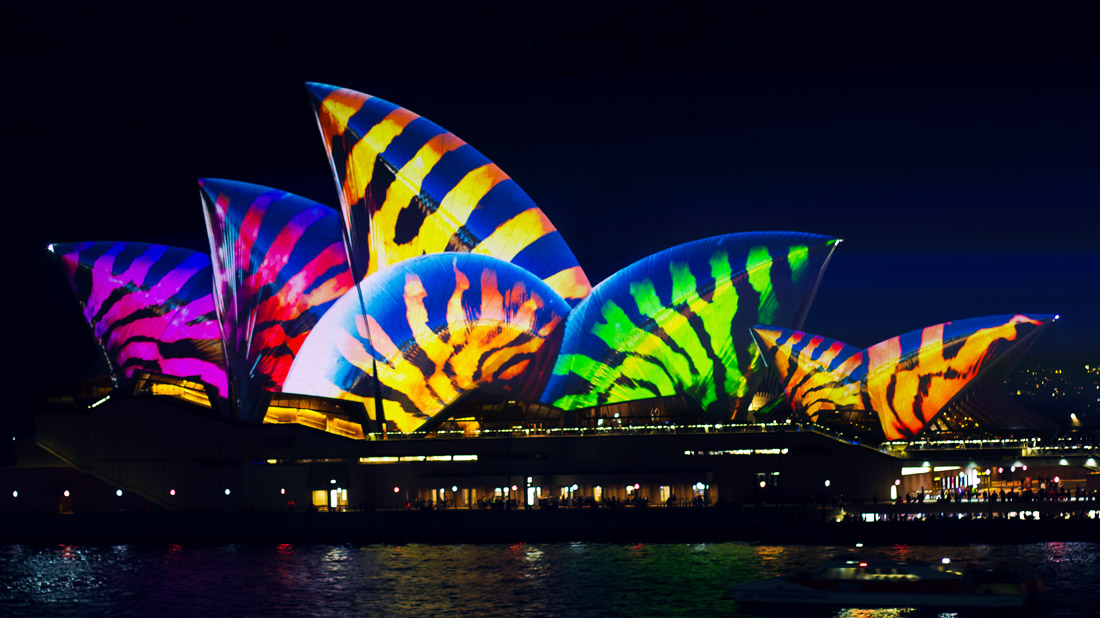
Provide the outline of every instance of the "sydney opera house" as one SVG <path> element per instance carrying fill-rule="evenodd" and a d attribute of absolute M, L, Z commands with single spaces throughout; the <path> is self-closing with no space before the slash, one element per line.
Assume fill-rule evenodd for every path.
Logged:
<path fill-rule="evenodd" d="M 198 181 L 210 253 L 136 242 L 76 242 L 50 245 L 109 368 L 109 376 L 60 392 L 36 419 L 35 440 L 21 449 L 20 467 L 54 467 L 71 476 L 5 492 L 6 501 L 52 500 L 77 475 L 87 488 L 65 493 L 62 510 L 96 509 L 123 494 L 166 510 L 400 508 L 413 502 L 468 507 L 503 500 L 534 508 L 563 500 L 743 503 L 779 495 L 795 501 L 830 493 L 885 497 L 905 475 L 907 485 L 946 486 L 959 480 L 902 473 L 930 456 L 889 446 L 954 438 L 1000 440 L 1040 435 L 1055 428 L 999 393 L 1001 379 L 1056 316 L 1015 314 L 963 320 L 922 328 L 863 349 L 800 331 L 839 239 L 802 232 L 745 232 L 705 238 L 649 255 L 594 285 L 551 220 L 506 173 L 467 143 L 422 116 L 375 97 L 318 83 L 307 86 L 335 180 L 339 209 L 272 188 L 218 178 Z"/>

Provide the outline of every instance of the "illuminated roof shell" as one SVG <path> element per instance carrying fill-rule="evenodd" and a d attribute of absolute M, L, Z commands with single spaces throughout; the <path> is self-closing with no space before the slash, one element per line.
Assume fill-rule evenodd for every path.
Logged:
<path fill-rule="evenodd" d="M 764 352 L 778 369 L 793 407 L 815 419 L 821 411 L 832 409 L 870 409 L 876 412 L 887 440 L 914 438 L 969 385 L 986 373 L 1011 350 L 1032 341 L 1057 316 L 1016 314 L 975 318 L 938 324 L 900 335 L 853 353 L 854 348 L 804 333 L 766 326 L 757 326 L 753 331 Z M 841 348 L 829 359 L 821 351 L 832 351 L 834 345 Z"/>
<path fill-rule="evenodd" d="M 617 272 L 599 285 L 569 315 L 560 355 L 542 401 L 566 410 L 653 397 L 686 394 L 716 421 L 729 421 L 754 388 L 759 356 L 748 329 L 762 319 L 787 324 L 801 324 L 837 240 L 824 236 L 793 232 L 758 232 L 720 236 L 684 244 L 649 256 Z"/>
<path fill-rule="evenodd" d="M 374 96 L 321 84 L 307 83 L 338 188 L 354 271 L 360 277 L 412 257 L 446 251 L 465 251 L 492 256 L 530 271 L 571 303 L 577 303 L 592 287 L 569 247 L 547 217 L 510 177 L 470 145 L 425 118 Z"/>
<path fill-rule="evenodd" d="M 287 392 L 366 401 L 374 398 L 373 361 L 377 361 L 386 420 L 394 421 L 403 432 L 412 432 L 466 392 L 482 389 L 521 399 L 536 400 L 552 367 L 569 305 L 547 285 L 523 269 L 491 257 L 464 253 L 441 253 L 412 258 L 372 274 L 361 283 L 361 297 L 354 289 L 343 296 L 321 319 L 300 350 L 283 388 Z M 368 320 L 362 320 L 363 302 Z"/>
<path fill-rule="evenodd" d="M 279 391 L 297 351 L 312 328 L 328 308 L 352 286 L 337 212 L 313 201 L 273 188 L 228 180 L 206 179 L 199 180 L 213 262 L 216 307 L 225 339 L 227 363 L 239 415 L 243 420 L 262 421 L 262 411 L 258 409 L 260 391 Z"/>
<path fill-rule="evenodd" d="M 60 259 L 86 320 L 109 363 L 113 380 L 117 383 L 127 381 L 138 372 L 150 372 L 203 382 L 213 387 L 218 395 L 226 397 L 227 389 L 223 352 L 212 292 L 211 264 L 208 256 L 193 251 L 160 245 L 129 242 L 86 242 L 50 245 L 50 250 Z"/>
<path fill-rule="evenodd" d="M 865 357 L 862 350 L 837 341 L 799 331 L 767 326 L 755 326 L 752 331 L 767 364 L 776 368 L 794 412 L 804 414 L 815 423 L 823 412 L 836 411 L 863 410 L 861 383 L 866 374 Z"/>

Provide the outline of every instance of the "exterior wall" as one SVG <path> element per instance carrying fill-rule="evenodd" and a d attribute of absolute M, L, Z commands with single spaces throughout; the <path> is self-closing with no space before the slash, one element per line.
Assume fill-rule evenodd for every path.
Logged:
<path fill-rule="evenodd" d="M 538 488 L 547 501 L 593 497 L 598 486 L 604 500 L 644 496 L 652 506 L 662 502 L 662 485 L 681 502 L 690 502 L 696 491 L 707 504 L 806 503 L 839 497 L 868 500 L 900 476 L 900 461 L 878 451 L 811 431 L 788 430 L 763 432 L 728 426 L 726 432 L 558 435 L 518 435 L 503 437 L 400 439 L 384 441 L 353 440 L 296 425 L 235 425 L 168 399 L 117 398 L 88 411 L 40 414 L 35 437 L 41 446 L 75 468 L 170 511 L 262 510 L 305 509 L 313 503 L 313 491 L 348 490 L 347 509 L 399 509 L 418 500 L 442 507 L 440 489 L 448 507 L 477 505 L 478 498 L 492 500 L 495 489 L 516 487 L 517 506 L 526 502 L 528 487 Z M 454 461 L 454 455 L 472 460 Z"/>

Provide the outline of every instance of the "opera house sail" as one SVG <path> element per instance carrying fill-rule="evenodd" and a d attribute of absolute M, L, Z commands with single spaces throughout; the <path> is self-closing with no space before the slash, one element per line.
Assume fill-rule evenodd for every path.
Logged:
<path fill-rule="evenodd" d="M 767 365 L 774 367 L 796 414 L 815 423 L 875 424 L 888 439 L 916 436 L 978 379 L 1019 354 L 1052 317 L 1015 315 L 935 325 L 862 349 L 799 331 L 839 239 L 803 232 L 738 232 L 681 244 L 638 260 L 593 288 L 573 253 L 549 219 L 506 173 L 463 140 L 410 110 L 353 90 L 311 83 L 306 85 L 336 184 L 337 210 L 278 189 L 231 180 L 203 179 L 198 182 L 211 256 L 155 244 L 101 242 L 53 245 L 118 387 L 134 388 L 134 377 L 154 376 L 191 382 L 192 397 L 243 423 L 298 423 L 356 439 L 391 429 L 424 436 L 465 410 L 485 410 L 500 400 L 565 427 L 581 425 L 627 403 L 657 419 L 667 397 L 675 415 L 707 423 L 752 422 L 775 389 L 772 380 L 760 387 Z"/>
<path fill-rule="evenodd" d="M 199 382 L 212 388 L 217 396 L 226 397 L 227 389 L 223 351 L 212 291 L 211 259 L 204 254 L 168 246 L 130 242 L 84 242 L 50 245 L 50 251 L 59 259 L 90 328 L 109 365 L 112 380 L 118 387 L 128 387 L 136 376 L 144 372 L 167 375 Z"/>
<path fill-rule="evenodd" d="M 599 230 L 626 265 L 593 287 L 559 230 L 513 179 L 466 142 L 404 107 L 352 90 L 312 83 L 306 85 L 335 183 L 331 207 L 277 188 L 208 177 L 197 181 L 209 253 L 139 242 L 86 242 L 50 245 L 109 370 L 50 397 L 35 416 L 28 468 L 52 461 L 40 478 L 61 470 L 80 485 L 25 484 L 0 495 L 0 507 L 72 510 L 73 497 L 105 513 L 149 505 L 165 511 L 290 511 L 588 506 L 821 504 L 825 495 L 851 497 L 851 505 L 878 505 L 877 496 L 949 495 L 1018 482 L 1030 463 L 1055 481 L 1070 469 L 1095 470 L 1100 455 L 1069 449 L 1057 460 L 1030 441 L 1057 434 L 1060 426 L 1001 393 L 1006 374 L 1057 315 L 1010 314 L 935 324 L 863 348 L 801 331 L 839 239 L 801 231 L 762 231 L 718 234 L 641 256 L 619 229 Z M 689 523 L 705 510 L 667 508 L 651 512 Z M 1024 445 L 1013 463 L 1002 465 L 1013 439 Z M 329 527 L 311 515 L 303 529 Z"/>
<path fill-rule="evenodd" d="M 678 394 L 686 395 L 714 422 L 727 422 L 746 409 L 762 365 L 748 329 L 761 320 L 793 326 L 802 322 L 837 240 L 826 236 L 793 232 L 759 232 L 720 236 L 684 244 L 649 256 L 619 271 L 601 283 L 569 314 L 561 350 L 542 400 L 566 410 Z"/>
<path fill-rule="evenodd" d="M 307 85 L 338 188 L 353 271 L 359 278 L 415 256 L 448 251 L 477 253 L 504 260 L 529 271 L 573 305 L 586 296 L 592 286 L 561 235 L 534 202 L 506 173 L 467 143 L 427 119 L 377 97 L 342 88 L 313 83 Z"/>
<path fill-rule="evenodd" d="M 263 419 L 260 392 L 280 392 L 295 356 L 319 318 L 353 285 L 341 237 L 339 215 L 332 209 L 284 191 L 247 183 L 213 179 L 199 180 L 211 250 L 217 312 L 224 340 L 230 387 L 239 419 L 258 422 Z"/>
<path fill-rule="evenodd" d="M 378 271 L 365 279 L 361 286 L 367 309 L 362 313 L 357 293 L 348 293 L 327 312 L 304 343 L 284 385 L 286 391 L 334 398 L 368 400 L 375 394 L 373 369 L 377 366 L 386 417 L 406 433 L 416 431 L 460 396 L 475 389 L 531 400 L 537 398 L 552 367 L 569 305 L 546 284 L 524 269 L 491 257 L 466 253 L 445 253 L 420 256 Z"/>
<path fill-rule="evenodd" d="M 886 440 L 913 438 L 923 432 L 953 400 L 1006 359 L 1015 360 L 1057 316 L 1016 314 L 975 318 L 934 325 L 888 339 L 864 350 L 803 332 L 769 326 L 756 326 L 753 332 L 766 358 L 778 370 L 793 408 L 815 422 L 828 412 L 874 411 Z"/>

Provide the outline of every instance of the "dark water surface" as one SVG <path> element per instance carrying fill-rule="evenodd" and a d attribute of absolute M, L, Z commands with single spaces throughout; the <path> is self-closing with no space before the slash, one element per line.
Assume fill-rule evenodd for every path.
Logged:
<path fill-rule="evenodd" d="M 629 545 L 575 544 L 354 546 L 350 545 L 107 546 L 0 546 L 0 615 L 25 616 L 470 616 L 475 618 L 517 615 L 579 617 L 614 616 L 694 616 L 939 617 L 995 615 L 978 611 L 945 612 L 913 609 L 869 610 L 851 609 L 743 608 L 724 594 L 728 585 L 812 566 L 846 548 L 823 546 L 756 546 L 742 543 Z M 1100 616 L 1100 545 L 1089 543 L 1046 543 L 1025 545 L 978 545 L 959 547 L 898 546 L 866 548 L 901 559 L 936 560 L 948 555 L 956 566 L 1005 566 L 1044 578 L 1045 588 L 1036 607 L 1015 612 L 998 611 L 995 616 Z"/>

